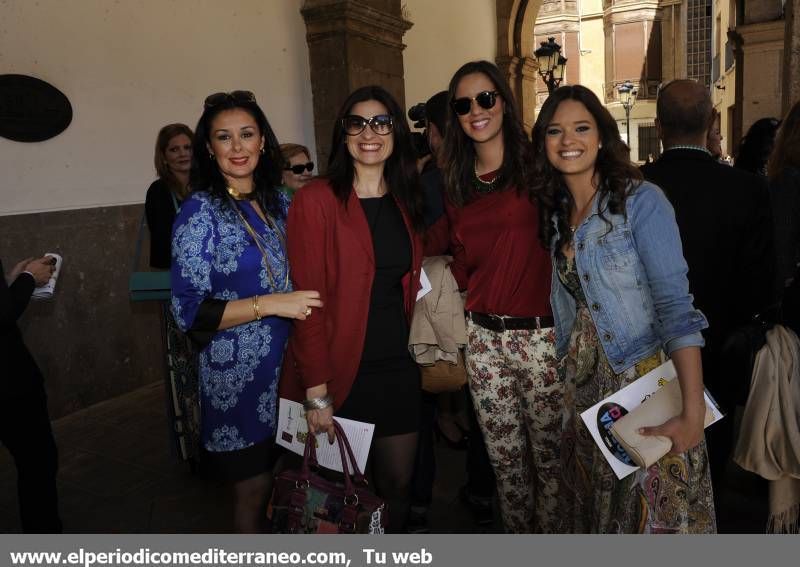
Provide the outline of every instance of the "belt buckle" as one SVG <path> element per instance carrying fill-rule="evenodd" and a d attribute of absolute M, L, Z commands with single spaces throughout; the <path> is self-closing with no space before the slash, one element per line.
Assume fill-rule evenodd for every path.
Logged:
<path fill-rule="evenodd" d="M 502 316 L 495 314 L 489 314 L 489 316 L 499 321 L 501 329 L 500 332 L 504 332 L 506 331 L 505 322 L 505 318 Z"/>

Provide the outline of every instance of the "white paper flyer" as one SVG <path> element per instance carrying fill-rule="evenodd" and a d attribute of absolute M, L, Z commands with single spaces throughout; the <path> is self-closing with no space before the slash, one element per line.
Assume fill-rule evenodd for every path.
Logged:
<path fill-rule="evenodd" d="M 633 462 L 611 433 L 613 423 L 637 407 L 662 386 L 677 377 L 672 360 L 668 361 L 636 380 L 631 384 L 596 404 L 582 413 L 581 417 L 601 451 L 619 479 L 624 478 L 639 468 Z M 709 425 L 721 419 L 723 415 L 707 391 L 705 397 L 706 405 L 714 416 Z"/>
<path fill-rule="evenodd" d="M 286 448 L 302 456 L 308 436 L 308 430 L 304 408 L 300 403 L 281 398 L 279 404 L 278 421 L 276 439 L 277 444 Z M 374 424 L 367 423 L 335 417 L 345 433 L 355 456 L 360 471 L 364 472 L 374 431 Z M 331 445 L 327 439 L 327 434 L 318 434 L 316 441 L 316 450 L 318 462 L 322 466 L 343 473 L 338 441 Z"/>

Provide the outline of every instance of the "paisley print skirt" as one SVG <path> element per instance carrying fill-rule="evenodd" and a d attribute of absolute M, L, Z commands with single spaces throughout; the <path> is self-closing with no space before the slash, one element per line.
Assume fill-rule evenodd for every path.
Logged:
<path fill-rule="evenodd" d="M 580 417 L 581 412 L 635 380 L 662 362 L 660 352 L 620 374 L 613 373 L 601 345 L 591 315 L 584 302 L 579 301 L 576 322 L 562 370 L 565 374 L 565 415 L 562 454 L 563 481 L 559 497 L 564 514 L 561 531 L 569 533 L 716 533 L 716 523 L 712 489 L 705 441 L 687 453 L 666 456 L 646 470 L 639 470 L 622 480 L 618 479 L 600 452 Z"/>

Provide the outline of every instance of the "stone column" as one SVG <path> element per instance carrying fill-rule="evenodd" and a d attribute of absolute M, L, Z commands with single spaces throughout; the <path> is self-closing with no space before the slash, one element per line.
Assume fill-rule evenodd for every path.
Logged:
<path fill-rule="evenodd" d="M 519 73 L 520 58 L 513 56 L 497 56 L 495 62 L 502 73 L 507 78 L 515 97 L 521 104 L 522 96 L 521 76 Z"/>
<path fill-rule="evenodd" d="M 800 99 L 800 0 L 787 0 L 785 8 L 784 62 L 783 93 L 782 109 L 784 115 L 788 112 L 792 105 Z"/>
<path fill-rule="evenodd" d="M 521 108 L 523 122 L 527 134 L 530 135 L 531 131 L 536 119 L 536 109 L 543 101 L 537 101 L 537 89 L 539 78 L 537 59 L 525 56 L 522 60 L 520 66 L 521 84 L 521 90 L 519 100 Z"/>
<path fill-rule="evenodd" d="M 300 12 L 306 22 L 313 100 L 316 146 L 321 172 L 326 169 L 329 154 L 334 120 L 338 109 L 350 92 L 359 87 L 371 84 L 381 85 L 395 97 L 401 106 L 405 106 L 404 94 L 403 35 L 413 25 L 402 17 L 401 0 L 306 0 Z"/>

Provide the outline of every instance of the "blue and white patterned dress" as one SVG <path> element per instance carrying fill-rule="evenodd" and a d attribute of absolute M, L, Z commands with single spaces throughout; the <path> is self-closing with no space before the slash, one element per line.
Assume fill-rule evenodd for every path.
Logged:
<path fill-rule="evenodd" d="M 287 282 L 288 264 L 285 247 L 285 220 L 277 220 L 280 237 L 258 216 L 249 201 L 233 201 L 203 192 L 194 192 L 182 205 L 173 228 L 172 251 L 172 308 L 179 327 L 185 332 L 193 326 L 200 306 L 205 299 L 234 300 L 265 294 L 291 291 L 291 284 Z M 204 447 L 212 453 L 239 450 L 274 437 L 276 425 L 277 382 L 291 323 L 288 319 L 271 316 L 216 332 L 199 355 L 199 368 L 201 411 L 201 439 Z M 272 285 L 261 253 L 232 206 L 237 206 L 258 235 L 267 254 L 275 290 Z M 285 217 L 289 200 L 279 193 L 280 205 Z"/>

